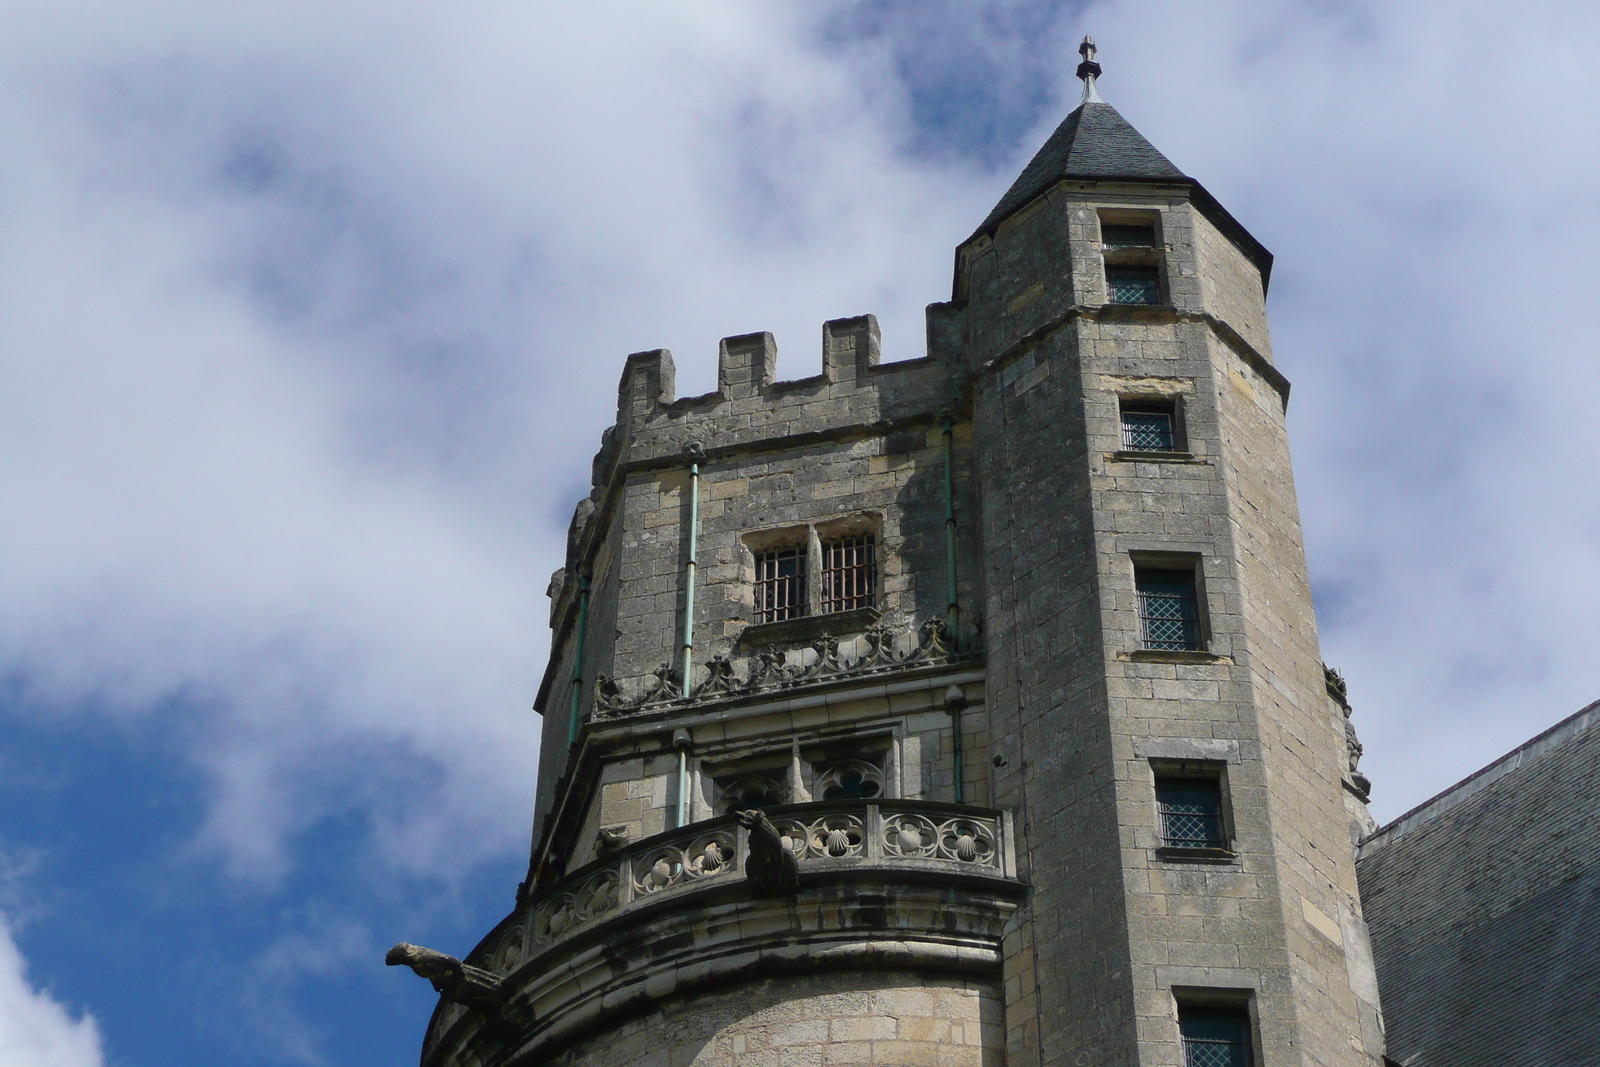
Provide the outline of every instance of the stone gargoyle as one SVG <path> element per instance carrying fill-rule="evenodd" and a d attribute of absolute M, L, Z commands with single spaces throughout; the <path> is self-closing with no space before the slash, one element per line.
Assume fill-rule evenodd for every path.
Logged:
<path fill-rule="evenodd" d="M 749 853 L 746 863 L 746 877 L 762 895 L 778 895 L 795 893 L 799 888 L 798 861 L 794 853 L 784 845 L 782 838 L 767 815 L 757 808 L 738 812 L 739 823 L 748 830 Z"/>
<path fill-rule="evenodd" d="M 500 978 L 485 970 L 464 964 L 454 957 L 431 949 L 407 943 L 397 943 L 386 953 L 385 963 L 390 966 L 406 966 L 430 982 L 435 990 L 445 999 L 492 1017 L 506 1002 Z"/>

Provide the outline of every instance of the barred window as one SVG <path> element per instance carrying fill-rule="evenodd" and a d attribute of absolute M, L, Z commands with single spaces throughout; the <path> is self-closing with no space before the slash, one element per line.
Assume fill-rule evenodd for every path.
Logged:
<path fill-rule="evenodd" d="M 1171 452 L 1179 450 L 1176 430 L 1175 407 L 1171 402 L 1151 401 L 1125 401 L 1121 405 L 1122 446 L 1125 450 Z"/>
<path fill-rule="evenodd" d="M 1162 841 L 1165 847 L 1220 849 L 1227 847 L 1222 816 L 1220 783 L 1217 779 L 1159 777 L 1154 780 Z"/>
<path fill-rule="evenodd" d="M 872 606 L 875 599 L 876 571 L 875 539 L 872 533 L 864 533 L 826 542 L 822 546 L 823 560 L 822 611 L 827 614 Z"/>
<path fill-rule="evenodd" d="M 1198 651 L 1202 649 L 1199 614 L 1194 575 L 1192 571 L 1135 567 L 1135 579 L 1143 645 L 1146 649 L 1173 651 Z"/>
<path fill-rule="evenodd" d="M 1155 267 L 1135 266 L 1107 266 L 1106 278 L 1110 302 L 1114 304 L 1143 305 L 1153 305 L 1159 303 L 1159 280 L 1158 271 Z"/>
<path fill-rule="evenodd" d="M 1102 222 L 1101 227 L 1102 243 L 1105 248 L 1149 248 L 1155 245 L 1154 224 L 1120 224 Z"/>
<path fill-rule="evenodd" d="M 756 555 L 755 612 L 757 622 L 777 622 L 806 615 L 806 553 L 804 547 L 792 546 L 763 551 Z"/>
<path fill-rule="evenodd" d="M 1185 1067 L 1251 1067 L 1253 1059 L 1250 1039 L 1251 1027 L 1248 1013 L 1242 1009 L 1188 1007 L 1179 1005 L 1179 1028 L 1183 1046 Z"/>

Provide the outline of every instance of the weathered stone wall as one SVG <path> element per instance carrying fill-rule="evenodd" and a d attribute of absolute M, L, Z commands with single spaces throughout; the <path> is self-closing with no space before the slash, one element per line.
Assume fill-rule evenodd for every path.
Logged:
<path fill-rule="evenodd" d="M 996 726 L 997 804 L 1015 806 L 1033 898 L 1006 962 L 1013 1061 L 1177 1064 L 1180 1060 L 1174 1000 L 1197 990 L 1252 999 L 1264 1056 L 1332 1064 L 1370 1064 L 1382 1048 L 1346 831 L 1343 736 L 1329 719 L 1283 426 L 1286 383 L 1240 336 L 1266 336 L 1261 274 L 1175 191 L 1170 196 L 1066 184 L 965 260 L 977 402 L 976 421 L 990 613 L 990 701 Z M 1161 853 L 1151 760 L 1202 761 L 1222 770 L 1231 809 L 1235 856 L 1203 864 Z M 1166 654 L 1142 649 L 1132 571 L 1139 560 L 1197 566 L 1206 651 Z M 1099 218 L 1157 212 L 1164 308 L 1106 307 Z M 1121 454 L 1119 397 L 1175 399 L 1186 431 L 1188 456 L 1149 458 Z M 1356 989 L 1370 993 L 1366 1020 Z M 1061 279 L 1064 257 L 1078 279 Z M 1070 293 L 1092 306 L 1066 306 Z"/>
<path fill-rule="evenodd" d="M 1363 845 L 1357 865 L 1383 997 L 1391 1058 L 1410 1067 L 1486 1067 L 1510 1063 L 1573 1067 L 1600 1062 L 1600 974 L 1596 915 L 1600 913 L 1600 709 L 1598 702 L 1383 829 Z"/>
<path fill-rule="evenodd" d="M 980 981 L 932 978 L 913 974 L 867 973 L 755 981 L 727 991 L 664 1002 L 657 1011 L 625 1023 L 550 1060 L 551 1067 L 819 1067 L 826 1065 L 871 1065 L 875 1067 L 1004 1067 L 1002 1008 L 998 988 Z"/>

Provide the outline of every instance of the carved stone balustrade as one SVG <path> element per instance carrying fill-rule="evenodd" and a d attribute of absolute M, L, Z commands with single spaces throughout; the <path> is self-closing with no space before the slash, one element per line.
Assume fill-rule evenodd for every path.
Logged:
<path fill-rule="evenodd" d="M 453 1003 L 439 1005 L 425 1045 L 424 1065 L 471 1063 L 483 1026 L 523 1032 L 513 1063 L 533 1063 L 602 1023 L 692 988 L 727 980 L 750 966 L 777 973 L 874 966 L 934 973 L 998 974 L 1000 942 L 1005 924 L 1027 891 L 1017 880 L 1009 813 L 974 806 L 909 800 L 859 799 L 775 806 L 764 812 L 797 861 L 800 885 L 794 893 L 765 893 L 745 875 L 749 833 L 733 815 L 712 819 L 630 843 L 536 891 L 463 961 L 499 976 L 508 1001 L 493 1021 Z"/>

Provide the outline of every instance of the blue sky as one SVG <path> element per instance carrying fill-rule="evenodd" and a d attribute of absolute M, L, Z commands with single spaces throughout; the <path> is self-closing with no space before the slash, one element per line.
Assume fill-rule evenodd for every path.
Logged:
<path fill-rule="evenodd" d="M 1381 819 L 1397 814 L 1600 695 L 1591 636 L 1598 631 L 1597 352 L 1589 250 L 1599 235 L 1600 12 L 1582 3 L 916 3 L 460 4 L 9 0 L 0 48 L 0 1004 L 0 1062 L 28 1067 L 411 1063 L 433 998 L 423 982 L 380 965 L 384 947 L 403 938 L 462 953 L 508 909 L 526 858 L 536 747 L 531 701 L 546 647 L 546 588 L 628 351 L 673 348 L 683 394 L 711 388 L 718 337 L 772 329 L 784 377 L 815 370 L 822 320 L 873 311 L 883 323 L 886 359 L 920 354 L 922 305 L 947 297 L 951 255 L 1077 96 L 1074 45 L 1088 31 L 1101 43 L 1102 94 L 1179 166 L 1202 180 L 1277 256 L 1271 301 L 1277 362 L 1294 383 L 1290 431 L 1326 658 L 1348 676 Z"/>

